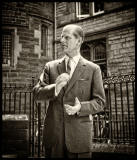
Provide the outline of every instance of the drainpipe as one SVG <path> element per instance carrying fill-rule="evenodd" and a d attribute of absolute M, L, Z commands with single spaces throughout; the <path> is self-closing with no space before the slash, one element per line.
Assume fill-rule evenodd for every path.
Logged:
<path fill-rule="evenodd" d="M 57 58 L 56 52 L 57 54 L 56 49 L 56 2 L 54 2 L 54 59 L 58 59 Z"/>

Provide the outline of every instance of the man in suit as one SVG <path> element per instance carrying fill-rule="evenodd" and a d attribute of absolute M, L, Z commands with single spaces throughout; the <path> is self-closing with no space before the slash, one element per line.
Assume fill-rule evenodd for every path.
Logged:
<path fill-rule="evenodd" d="M 40 77 L 40 81 L 38 83 L 34 88 L 34 95 L 35 99 L 42 100 L 49 100 L 49 104 L 44 124 L 43 139 L 45 147 L 46 157 L 54 158 L 56 157 L 63 158 L 61 157 L 74 158 L 90 158 L 92 149 L 92 134 L 93 130 L 92 121 L 92 115 L 102 111 L 105 103 L 105 97 L 100 67 L 92 62 L 85 60 L 80 54 L 80 48 L 83 41 L 84 35 L 82 28 L 77 25 L 71 24 L 64 27 L 61 36 L 61 42 L 65 56 L 61 59 L 52 61 L 47 63 Z"/>

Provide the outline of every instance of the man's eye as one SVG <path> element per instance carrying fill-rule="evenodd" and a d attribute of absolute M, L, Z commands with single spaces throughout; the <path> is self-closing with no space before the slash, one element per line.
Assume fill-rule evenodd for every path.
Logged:
<path fill-rule="evenodd" d="M 65 37 L 67 40 L 71 38 L 67 36 Z"/>

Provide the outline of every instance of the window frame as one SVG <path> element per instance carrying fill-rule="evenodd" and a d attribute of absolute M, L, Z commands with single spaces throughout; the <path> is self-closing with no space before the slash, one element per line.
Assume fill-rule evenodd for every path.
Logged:
<path fill-rule="evenodd" d="M 41 51 L 42 51 L 41 55 L 45 57 L 48 55 L 48 36 L 49 32 L 48 27 L 46 24 L 42 23 L 41 26 Z M 42 33 L 43 33 L 42 29 L 43 27 L 47 29 L 45 30 L 46 34 L 44 38 Z M 45 39 L 46 43 L 43 42 L 43 39 Z"/>
<path fill-rule="evenodd" d="M 80 21 L 80 19 L 84 19 L 89 17 L 94 16 L 101 14 L 105 13 L 104 12 L 104 10 L 97 12 L 95 12 L 95 3 L 93 2 L 89 2 L 89 14 L 83 14 L 82 16 L 81 11 L 81 2 L 76 2 L 76 19 L 77 17 Z"/>
<path fill-rule="evenodd" d="M 81 49 L 81 53 L 83 57 L 87 57 L 89 56 L 84 56 L 83 54 L 84 48 L 83 46 L 86 45 L 89 47 L 90 57 L 89 59 L 88 57 L 88 60 L 93 62 L 99 65 L 99 66 L 103 66 L 101 68 L 103 67 L 104 69 L 102 71 L 102 75 L 104 75 L 103 78 L 107 76 L 107 53 L 106 46 L 107 48 L 106 43 L 106 37 L 102 36 L 104 37 L 96 38 L 94 40 L 94 38 L 90 40 L 86 41 L 83 43 L 85 45 L 82 45 Z M 96 59 L 95 58 L 95 50 L 94 50 L 99 44 L 100 46 L 100 44 L 104 46 L 105 48 L 105 56 L 102 57 L 104 58 Z"/>
<path fill-rule="evenodd" d="M 103 58 L 97 59 L 96 58 L 97 55 L 95 53 L 96 46 L 97 47 L 100 45 L 104 46 L 103 45 L 103 43 L 101 42 L 98 43 L 98 41 L 95 46 L 93 48 L 93 61 L 98 62 L 100 62 L 106 60 L 106 53 L 104 58 L 104 55 Z M 102 56 L 101 53 L 100 55 Z"/>
<path fill-rule="evenodd" d="M 10 56 L 11 54 L 10 59 L 10 63 L 8 64 L 4 64 L 3 61 L 3 55 L 2 58 L 2 67 L 14 67 L 14 47 L 15 33 L 15 29 L 13 28 L 2 28 L 2 36 L 5 35 L 7 34 L 5 33 L 11 33 L 8 35 L 11 35 L 11 49 Z M 3 49 L 2 52 L 3 54 Z"/>
<path fill-rule="evenodd" d="M 90 17 L 90 11 L 89 14 L 85 14 L 81 15 L 81 2 L 76 2 L 76 16 L 78 19 L 82 19 L 85 18 Z"/>
<path fill-rule="evenodd" d="M 92 8 L 92 14 L 93 16 L 97 15 L 102 14 L 104 13 L 104 9 L 103 11 L 95 12 L 95 2 L 92 2 L 92 6 L 91 4 Z"/>
<path fill-rule="evenodd" d="M 97 40 L 94 40 L 94 43 L 92 49 L 93 54 L 92 52 L 92 58 L 93 62 L 101 66 L 100 67 L 102 66 L 100 65 L 105 65 L 106 69 L 106 72 L 103 72 L 102 70 L 102 77 L 105 78 L 103 77 L 107 76 L 107 55 L 105 51 L 105 58 L 97 59 L 96 58 L 96 54 L 95 56 L 96 52 L 95 54 L 95 48 L 99 46 L 97 45 L 104 45 L 105 47 L 106 41 L 106 40 L 104 37 L 103 39 L 101 38 Z M 105 49 L 106 51 L 106 46 Z M 105 44 L 103 44 L 104 42 Z"/>

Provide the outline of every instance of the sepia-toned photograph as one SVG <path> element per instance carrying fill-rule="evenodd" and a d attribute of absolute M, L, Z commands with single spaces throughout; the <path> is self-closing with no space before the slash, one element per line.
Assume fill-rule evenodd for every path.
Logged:
<path fill-rule="evenodd" d="M 1 28 L 2 54 L 2 104 L 1 155 L 2 159 L 11 158 L 89 158 L 94 160 L 99 159 L 135 159 L 136 155 L 135 110 L 135 1 L 105 1 L 73 2 L 50 2 L 40 1 L 35 2 L 2 1 L 1 6 L 1 13 L 2 24 Z"/>

